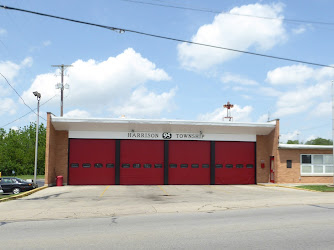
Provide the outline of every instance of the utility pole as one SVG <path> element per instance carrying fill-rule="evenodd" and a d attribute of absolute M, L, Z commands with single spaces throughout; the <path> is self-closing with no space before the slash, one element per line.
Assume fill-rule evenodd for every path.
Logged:
<path fill-rule="evenodd" d="M 332 92 L 332 132 L 333 148 L 333 169 L 334 167 L 334 82 L 333 80 L 331 86 L 332 90 L 331 88 Z M 331 186 L 334 186 L 334 169 L 333 172 L 333 185 Z"/>
<path fill-rule="evenodd" d="M 63 114 L 63 99 L 64 83 L 63 81 L 64 77 L 64 70 L 68 67 L 72 67 L 72 65 L 66 65 L 63 64 L 59 65 L 52 65 L 52 67 L 56 67 L 60 68 L 61 72 L 61 83 L 56 85 L 56 88 L 60 88 L 61 92 L 61 104 L 60 115 L 62 118 Z"/>

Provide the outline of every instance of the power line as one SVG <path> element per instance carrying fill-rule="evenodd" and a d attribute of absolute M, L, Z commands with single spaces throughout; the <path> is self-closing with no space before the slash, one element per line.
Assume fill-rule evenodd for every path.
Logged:
<path fill-rule="evenodd" d="M 28 10 L 11 7 L 2 5 L 0 5 L 0 8 L 3 8 L 9 10 L 14 10 L 28 13 L 33 14 L 49 17 L 64 20 L 79 23 L 94 26 L 104 28 L 115 31 L 120 33 L 124 33 L 125 31 L 125 30 L 113 27 L 102 25 L 86 22 L 73 19 L 66 18 L 52 15 L 47 14 Z"/>
<path fill-rule="evenodd" d="M 309 62 L 301 60 L 275 56 L 246 51 L 234 49 L 213 45 L 195 42 L 176 38 L 168 37 L 160 35 L 152 34 L 139 31 L 126 29 L 103 25 L 92 23 L 77 20 L 56 16 L 38 12 L 21 9 L 0 5 L 0 8 L 19 11 L 32 14 L 59 19 L 72 22 L 103 28 L 121 33 L 128 32 L 151 37 L 180 42 L 197 45 L 207 47 L 218 49 L 231 51 L 241 53 L 258 56 L 274 59 L 287 61 L 317 66 L 323 67 L 334 68 L 334 66 L 327 65 L 318 63 Z"/>
<path fill-rule="evenodd" d="M 281 20 L 285 22 L 300 23 L 312 24 L 327 25 L 334 25 L 334 23 L 332 22 L 313 21 L 311 20 L 292 19 L 282 18 L 272 17 L 268 17 L 252 15 L 241 14 L 226 12 L 220 11 L 201 8 L 197 8 L 180 6 L 165 4 L 155 3 L 142 1 L 132 0 L 120 0 L 120 1 L 133 3 L 149 5 L 163 7 L 178 9 L 196 11 L 200 12 L 204 12 L 218 14 L 230 15 L 237 16 L 243 16 L 247 17 L 264 19 L 271 20 Z"/>
<path fill-rule="evenodd" d="M 34 111 L 31 111 L 22 116 L 6 124 L 1 126 L 1 128 L 3 128 L 19 120 L 33 112 Z M 40 105 L 41 106 L 45 105 L 47 103 L 51 100 L 59 94 L 57 94 L 55 95 L 51 98 L 45 102 Z M 38 117 L 40 117 L 46 121 L 46 119 L 41 116 Z M 33 109 L 35 110 L 38 108 Z"/>
<path fill-rule="evenodd" d="M 298 130 L 302 131 L 314 129 L 324 127 L 329 125 L 332 123 L 327 123 L 317 126 L 308 128 L 300 129 Z"/>
<path fill-rule="evenodd" d="M 23 102 L 25 106 L 27 106 L 30 110 L 36 114 L 32 108 L 28 105 L 26 104 L 24 100 L 21 96 L 16 90 L 9 82 L 5 76 L 1 73 L 0 74 L 4 79 L 5 79 L 7 83 L 14 91 L 19 97 Z"/>
<path fill-rule="evenodd" d="M 1 126 L 1 128 L 5 128 L 4 127 L 9 125 L 17 121 L 31 113 L 33 113 L 31 111 L 22 116 L 6 124 Z"/>

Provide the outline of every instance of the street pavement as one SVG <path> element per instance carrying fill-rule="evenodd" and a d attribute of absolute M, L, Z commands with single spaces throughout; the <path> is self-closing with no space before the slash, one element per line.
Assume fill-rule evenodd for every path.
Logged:
<path fill-rule="evenodd" d="M 240 209 L 276 207 L 281 206 L 304 205 L 334 204 L 334 193 L 327 193 L 313 192 L 282 187 L 272 186 L 248 185 L 226 185 L 222 186 L 208 185 L 189 185 L 185 186 L 181 185 L 154 185 L 152 186 L 73 186 L 51 187 L 44 189 L 25 197 L 15 200 L 0 203 L 0 222 L 36 220 L 92 218 L 108 217 L 126 215 L 176 213 L 210 212 Z"/>
<path fill-rule="evenodd" d="M 316 205 L 281 206 L 267 208 L 245 209 L 238 209 L 210 212 L 164 213 L 140 215 L 115 216 L 98 218 L 23 221 L 1 222 L 0 227 L 1 249 L 134 249 L 244 249 L 313 249 L 333 249 L 334 243 L 334 205 L 322 204 Z"/>

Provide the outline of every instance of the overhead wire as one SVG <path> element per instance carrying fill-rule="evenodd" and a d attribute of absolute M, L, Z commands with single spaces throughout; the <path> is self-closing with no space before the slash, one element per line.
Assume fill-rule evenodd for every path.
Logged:
<path fill-rule="evenodd" d="M 0 42 L 8 51 L 8 48 L 2 40 L 0 40 Z"/>
<path fill-rule="evenodd" d="M 252 52 L 229 48 L 213 45 L 196 42 L 170 37 L 159 35 L 144 32 L 133 30 L 128 29 L 109 26 L 77 20 L 43 13 L 22 9 L 1 5 L 0 4 L 0 8 L 11 10 L 19 11 L 32 14 L 53 18 L 73 22 L 93 26 L 103 28 L 121 33 L 128 32 L 137 34 L 151 37 L 180 42 L 197 45 L 207 47 L 218 49 L 231 51 L 246 54 L 274 59 L 287 61 L 316 66 L 331 68 L 334 68 L 334 66 L 323 64 L 311 62 L 300 60 L 288 58 L 276 56 L 264 54 Z"/>
<path fill-rule="evenodd" d="M 330 123 L 327 123 L 313 127 L 301 129 L 298 130 L 302 131 L 308 130 L 324 127 L 329 125 L 332 123 L 328 122 Z"/>
<path fill-rule="evenodd" d="M 0 72 L 0 75 L 5 79 L 7 83 L 14 91 L 19 97 L 22 101 L 25 106 L 26 106 L 33 112 L 37 115 L 32 108 L 28 105 L 26 103 L 19 93 L 17 91 L 9 82 L 5 76 Z"/>
<path fill-rule="evenodd" d="M 31 111 L 18 118 L 6 124 L 1 126 L 1 128 L 3 128 L 19 120 L 28 115 L 32 113 L 34 111 Z M 60 94 L 56 94 L 45 102 L 41 104 L 40 103 L 40 107 L 44 105 L 50 101 L 54 98 Z M 39 117 L 45 120 L 46 122 L 46 119 L 39 115 Z M 33 109 L 35 110 L 38 108 Z"/>
<path fill-rule="evenodd" d="M 294 19 L 275 17 L 269 17 L 252 15 L 242 14 L 213 10 L 201 8 L 197 8 L 180 6 L 172 5 L 168 4 L 164 4 L 134 0 L 120 0 L 120 1 L 133 3 L 149 5 L 163 7 L 178 9 L 195 11 L 202 12 L 212 13 L 216 14 L 220 14 L 238 16 L 243 16 L 247 17 L 264 19 L 273 20 L 280 20 L 285 22 L 300 23 L 312 24 L 325 25 L 334 25 L 334 22 L 330 22 L 316 21 L 308 20 Z"/>

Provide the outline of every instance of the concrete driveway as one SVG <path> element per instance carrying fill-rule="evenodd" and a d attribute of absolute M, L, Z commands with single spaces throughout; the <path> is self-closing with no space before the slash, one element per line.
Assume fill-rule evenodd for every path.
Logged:
<path fill-rule="evenodd" d="M 306 191 L 280 187 L 272 187 L 252 185 L 206 186 L 190 186 L 172 185 L 164 186 L 74 186 L 50 187 L 25 197 L 16 200 L 0 203 L 0 221 L 36 220 L 47 219 L 78 218 L 109 217 L 122 215 L 139 214 L 188 212 L 211 212 L 229 209 L 240 209 L 291 205 L 310 204 L 334 204 L 334 193 L 323 193 Z"/>

